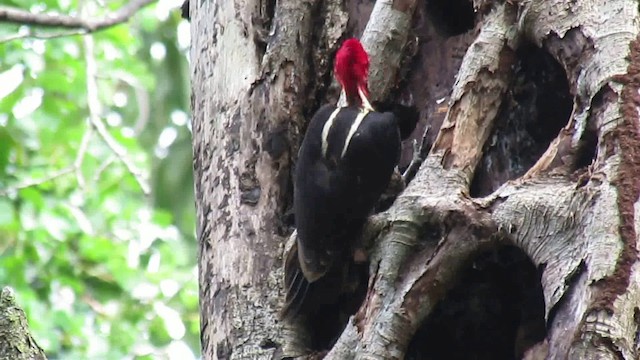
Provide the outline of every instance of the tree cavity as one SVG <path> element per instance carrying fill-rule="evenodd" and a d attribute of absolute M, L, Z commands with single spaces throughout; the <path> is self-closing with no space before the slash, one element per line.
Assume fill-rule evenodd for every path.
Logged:
<path fill-rule="evenodd" d="M 438 303 L 429 317 L 425 320 L 412 339 L 405 358 L 409 360 L 427 359 L 432 360 L 464 360 L 477 359 L 510 360 L 520 359 L 530 347 L 543 340 L 546 335 L 544 316 L 544 301 L 540 279 L 540 273 L 524 252 L 513 246 L 506 246 L 485 252 L 472 259 L 462 273 L 458 284 Z"/>
<path fill-rule="evenodd" d="M 530 43 L 525 43 L 517 51 L 518 60 L 513 70 L 514 74 L 497 116 L 494 129 L 483 149 L 483 156 L 476 170 L 471 187 L 471 195 L 475 197 L 484 196 L 491 193 L 504 183 L 525 174 L 537 161 L 546 150 L 562 128 L 568 123 L 573 107 L 573 99 L 564 69 L 550 54 Z M 579 162 L 583 163 L 589 159 L 583 159 Z"/>
<path fill-rule="evenodd" d="M 445 36 L 454 36 L 462 34 L 474 28 L 475 16 L 472 2 L 467 0 L 426 0 L 426 13 L 438 32 Z"/>

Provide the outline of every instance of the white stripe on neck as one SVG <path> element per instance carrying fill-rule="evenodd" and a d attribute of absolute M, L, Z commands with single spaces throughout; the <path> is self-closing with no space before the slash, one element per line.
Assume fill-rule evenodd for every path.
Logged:
<path fill-rule="evenodd" d="M 342 107 L 346 107 L 348 106 L 346 92 L 343 86 L 340 93 L 340 96 L 337 104 L 337 106 Z"/>
<path fill-rule="evenodd" d="M 351 140 L 353 136 L 358 129 L 363 120 L 368 114 L 370 111 L 369 109 L 365 107 L 365 108 L 361 109 L 350 129 L 346 139 L 345 138 L 345 143 L 341 154 L 341 158 L 343 158 L 346 153 L 347 150 Z"/>
<path fill-rule="evenodd" d="M 329 132 L 332 126 L 334 121 L 338 114 L 343 108 L 344 107 L 337 107 L 332 113 L 325 123 L 323 127 L 321 135 L 322 145 L 322 154 L 323 158 L 327 158 L 328 142 L 328 138 Z"/>
<path fill-rule="evenodd" d="M 364 92 L 363 88 L 360 85 L 358 88 L 358 93 L 360 97 L 362 103 L 362 107 L 368 111 L 374 111 L 373 107 L 372 106 L 369 102 L 367 97 Z"/>

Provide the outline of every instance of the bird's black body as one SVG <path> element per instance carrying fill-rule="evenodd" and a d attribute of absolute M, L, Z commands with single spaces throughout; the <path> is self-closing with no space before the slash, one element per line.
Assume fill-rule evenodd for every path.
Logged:
<path fill-rule="evenodd" d="M 358 233 L 379 197 L 386 188 L 399 158 L 400 150 L 400 138 L 395 118 L 392 113 L 369 112 L 363 119 L 348 143 L 347 138 L 361 110 L 356 107 L 348 107 L 340 109 L 326 135 L 326 154 L 322 153 L 322 135 L 327 120 L 336 108 L 332 106 L 324 106 L 312 119 L 301 147 L 295 173 L 294 194 L 294 208 L 298 233 L 298 251 L 304 254 L 302 266 L 308 280 L 313 281 L 314 277 L 324 274 L 338 253 L 348 245 Z"/>
<path fill-rule="evenodd" d="M 299 152 L 294 181 L 294 208 L 297 231 L 297 251 L 291 251 L 285 267 L 285 281 L 287 289 L 287 299 L 283 314 L 294 313 L 303 308 L 307 311 L 314 311 L 313 306 L 334 300 L 333 296 L 338 296 L 348 274 L 344 264 L 353 263 L 351 250 L 375 204 L 386 188 L 399 159 L 401 147 L 401 141 L 396 117 L 390 112 L 383 113 L 372 111 L 362 114 L 362 108 L 354 106 L 339 108 L 328 104 L 317 111 L 310 123 Z M 357 126 L 358 118 L 362 121 Z M 326 125 L 329 120 L 332 126 Z"/>

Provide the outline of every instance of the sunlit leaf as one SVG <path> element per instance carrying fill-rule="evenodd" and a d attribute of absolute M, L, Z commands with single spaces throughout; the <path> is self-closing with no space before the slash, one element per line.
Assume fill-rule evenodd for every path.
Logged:
<path fill-rule="evenodd" d="M 169 335 L 166 322 L 159 316 L 154 317 L 149 326 L 150 334 L 150 340 L 153 345 L 158 346 L 162 346 L 166 345 L 171 341 L 171 337 Z"/>
<path fill-rule="evenodd" d="M 5 226 L 12 223 L 14 221 L 14 217 L 15 217 L 13 205 L 8 199 L 4 199 L 0 198 L 0 227 Z"/>

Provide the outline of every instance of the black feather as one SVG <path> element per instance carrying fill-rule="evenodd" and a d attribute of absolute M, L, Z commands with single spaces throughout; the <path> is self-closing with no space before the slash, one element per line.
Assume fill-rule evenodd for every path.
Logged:
<path fill-rule="evenodd" d="M 373 111 L 366 114 L 359 126 L 353 126 L 362 109 L 355 107 L 341 108 L 335 117 L 326 135 L 326 152 L 323 152 L 323 128 L 335 110 L 336 106 L 326 105 L 317 111 L 310 123 L 300 149 L 294 176 L 294 205 L 295 219 L 298 235 L 296 246 L 287 255 L 285 266 L 285 287 L 287 291 L 284 308 L 281 313 L 283 318 L 295 316 L 300 312 L 312 314 L 322 306 L 335 303 L 347 286 L 345 276 L 353 265 L 352 251 L 369 216 L 380 196 L 387 187 L 392 174 L 399 160 L 401 143 L 397 117 L 391 112 L 382 113 Z"/>

